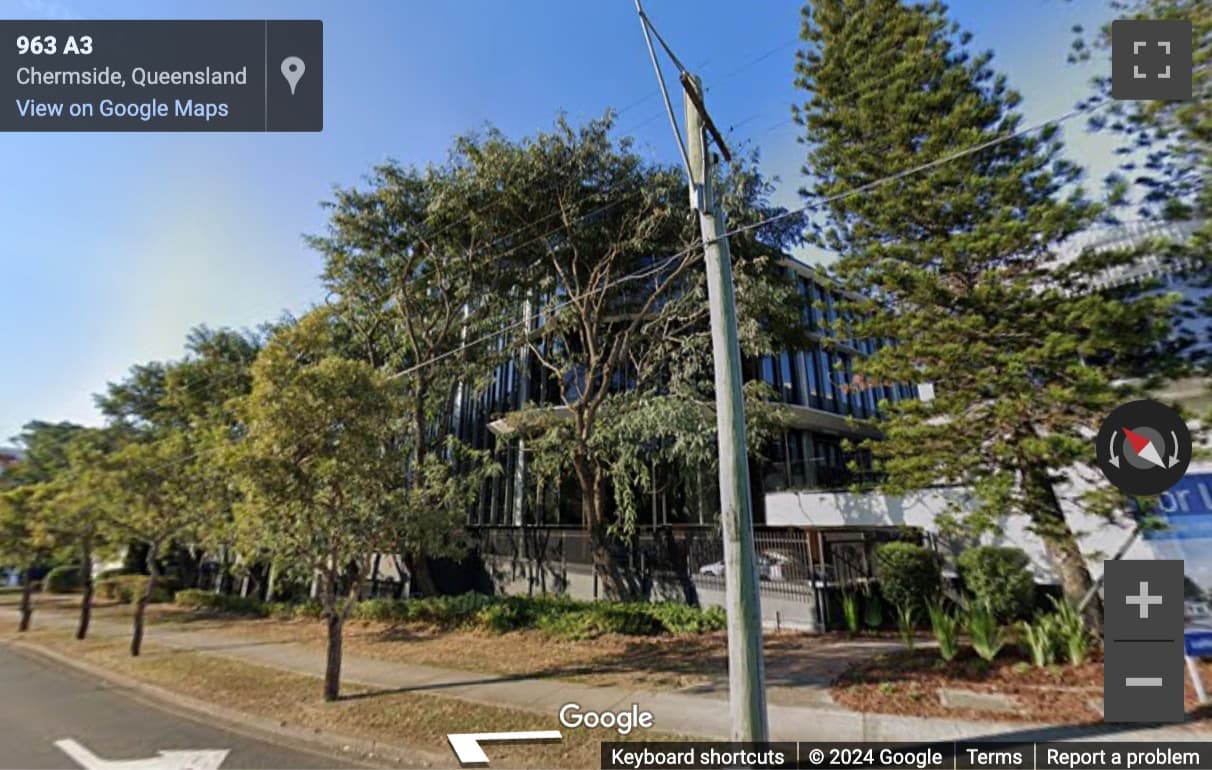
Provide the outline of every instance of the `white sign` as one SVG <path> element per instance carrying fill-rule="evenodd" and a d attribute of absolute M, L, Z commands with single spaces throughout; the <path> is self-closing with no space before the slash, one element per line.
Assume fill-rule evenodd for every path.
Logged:
<path fill-rule="evenodd" d="M 75 740 L 63 739 L 55 742 L 56 746 L 70 757 L 85 770 L 218 770 L 228 755 L 230 750 L 208 750 L 160 751 L 158 756 L 145 759 L 112 761 L 101 759 Z"/>
<path fill-rule="evenodd" d="M 448 734 L 448 741 L 461 765 L 488 765 L 489 759 L 479 744 L 481 742 L 549 742 L 562 740 L 561 731 L 549 730 L 542 731 Z"/>

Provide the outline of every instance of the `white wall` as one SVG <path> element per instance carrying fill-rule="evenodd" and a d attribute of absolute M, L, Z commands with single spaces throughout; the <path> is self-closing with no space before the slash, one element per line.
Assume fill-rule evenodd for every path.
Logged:
<path fill-rule="evenodd" d="M 938 488 L 900 497 L 871 493 L 822 492 L 779 492 L 766 495 L 766 523 L 770 526 L 803 527 L 871 527 L 910 526 L 937 533 L 936 517 L 946 511 L 966 508 L 967 492 L 957 488 Z M 1092 574 L 1097 578 L 1102 572 L 1102 559 L 1111 557 L 1130 536 L 1133 524 L 1125 515 L 1112 522 L 1083 513 L 1077 500 L 1084 485 L 1077 483 L 1060 491 L 1068 522 L 1078 536 Z M 1024 549 L 1030 557 L 1038 582 L 1056 582 L 1056 575 L 1040 539 L 1029 531 L 1027 517 L 1015 515 L 1004 518 L 997 533 L 981 538 L 987 544 L 1013 545 Z M 1138 539 L 1123 556 L 1128 559 L 1169 558 L 1154 551 L 1151 544 Z M 1193 464 L 1188 472 L 1212 472 L 1212 465 Z"/>

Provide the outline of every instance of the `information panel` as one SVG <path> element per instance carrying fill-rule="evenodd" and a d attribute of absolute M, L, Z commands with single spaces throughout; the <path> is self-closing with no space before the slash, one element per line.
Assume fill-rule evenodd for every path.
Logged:
<path fill-rule="evenodd" d="M 1093 738 L 1087 741 L 1030 742 L 1004 741 L 914 743 L 882 742 L 851 743 L 803 742 L 742 743 L 736 742 L 602 742 L 600 766 L 605 770 L 728 770 L 739 767 L 767 770 L 799 769 L 804 770 L 1212 770 L 1212 742 L 1148 742 L 1112 741 Z"/>
<path fill-rule="evenodd" d="M 0 131 L 320 131 L 323 127 L 323 26 L 319 20 L 247 21 L 0 21 Z"/>

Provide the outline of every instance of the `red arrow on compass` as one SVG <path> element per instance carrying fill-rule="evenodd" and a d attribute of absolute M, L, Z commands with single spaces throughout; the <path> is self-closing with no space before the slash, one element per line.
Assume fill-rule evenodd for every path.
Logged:
<path fill-rule="evenodd" d="M 1122 428 L 1122 430 L 1137 455 L 1148 462 L 1157 467 L 1165 468 L 1166 466 L 1157 447 L 1146 437 L 1127 428 Z"/>

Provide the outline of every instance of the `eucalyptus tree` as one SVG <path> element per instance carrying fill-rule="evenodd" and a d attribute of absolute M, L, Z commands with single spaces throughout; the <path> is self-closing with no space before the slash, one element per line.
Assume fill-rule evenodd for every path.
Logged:
<path fill-rule="evenodd" d="M 327 205 L 330 216 L 327 232 L 309 240 L 325 260 L 322 280 L 329 293 L 329 307 L 341 319 L 340 354 L 363 362 L 398 381 L 391 393 L 397 410 L 408 418 L 390 438 L 389 450 L 407 460 L 394 475 L 402 486 L 399 500 L 402 538 L 391 552 L 404 552 L 415 582 L 426 595 L 436 591 L 428 571 L 428 557 L 458 553 L 464 545 L 461 524 L 485 477 L 496 469 L 489 452 L 469 445 L 458 436 L 451 416 L 482 390 L 502 356 L 493 334 L 502 327 L 513 290 L 497 259 L 500 249 L 491 240 L 483 205 L 491 199 L 456 151 L 449 163 L 421 169 L 388 163 L 375 168 L 363 186 L 340 189 Z"/>
<path fill-rule="evenodd" d="M 74 434 L 66 448 L 66 465 L 47 485 L 48 500 L 38 523 L 62 559 L 76 559 L 82 592 L 76 635 L 77 640 L 86 638 L 90 625 L 95 589 L 94 572 L 97 555 L 113 551 L 111 533 L 107 523 L 112 513 L 113 498 L 108 492 L 105 474 L 106 457 L 117 448 L 122 440 L 121 432 L 113 429 L 83 428 Z"/>
<path fill-rule="evenodd" d="M 213 519 L 213 509 L 204 502 L 214 477 L 212 455 L 201 453 L 199 441 L 187 431 L 174 429 L 138 437 L 106 456 L 96 488 L 107 501 L 102 507 L 103 525 L 128 542 L 134 542 L 145 548 L 147 577 L 135 602 L 130 650 L 132 656 L 140 655 L 145 632 L 146 611 L 154 596 L 161 577 L 160 562 L 172 542 L 196 542 Z"/>
<path fill-rule="evenodd" d="M 34 609 L 33 596 L 34 583 L 33 570 L 50 555 L 51 549 L 41 533 L 37 524 L 40 509 L 44 503 L 45 491 L 43 482 L 8 486 L 0 489 L 0 563 L 16 566 L 20 570 L 21 582 L 20 617 L 18 631 L 25 632 L 29 630 Z"/>
<path fill-rule="evenodd" d="M 20 566 L 22 573 L 22 587 L 20 631 L 28 629 L 33 610 L 32 594 L 33 586 L 32 573 L 38 563 L 49 558 L 54 551 L 55 543 L 47 524 L 53 517 L 53 484 L 69 465 L 69 444 L 84 430 L 81 426 L 67 422 L 53 423 L 35 420 L 25 425 L 16 439 L 23 449 L 23 459 L 0 476 L 0 559 Z"/>
<path fill-rule="evenodd" d="M 251 386 L 251 366 L 259 351 L 264 333 L 202 327 L 193 328 L 186 337 L 184 357 L 173 361 L 155 361 L 134 366 L 123 380 L 109 384 L 96 401 L 114 429 L 146 442 L 178 432 L 197 454 L 204 456 L 239 438 L 240 427 L 231 407 L 235 400 L 246 394 Z M 230 484 L 207 463 L 192 464 L 190 473 L 206 475 L 208 483 L 196 483 L 187 488 L 196 496 L 189 503 L 198 513 L 209 512 L 209 526 L 197 528 L 189 541 L 165 543 L 160 553 L 161 560 L 171 555 L 179 562 L 189 564 L 182 577 L 188 580 L 207 551 L 217 554 L 220 565 L 220 579 L 231 563 L 231 508 L 235 494 Z"/>
<path fill-rule="evenodd" d="M 246 549 L 263 548 L 278 563 L 300 565 L 320 576 L 328 641 L 323 695 L 327 701 L 339 697 L 344 624 L 369 573 L 372 555 L 389 549 L 399 536 L 400 459 L 389 450 L 393 433 L 400 431 L 397 385 L 369 362 L 335 354 L 340 348 L 341 322 L 331 310 L 321 309 L 305 315 L 296 326 L 275 332 L 252 367 L 253 387 L 239 407 L 244 433 L 242 440 L 229 446 L 224 467 L 234 478 L 243 497 L 234 508 L 238 540 Z"/>
<path fill-rule="evenodd" d="M 617 562 L 615 546 L 635 530 L 637 488 L 652 490 L 651 463 L 665 460 L 700 469 L 714 463 L 710 343 L 701 260 L 703 249 L 686 200 L 686 180 L 680 169 L 644 161 L 627 138 L 614 137 L 611 115 L 576 127 L 561 117 L 552 130 L 513 142 L 499 132 L 462 140 L 462 154 L 482 188 L 499 191 L 493 217 L 503 246 L 502 269 L 511 271 L 515 285 L 526 286 L 534 317 L 510 343 L 537 367 L 533 407 L 510 418 L 526 436 L 534 472 L 548 485 L 569 477 L 575 481 L 581 522 L 589 534 L 596 572 L 608 596 L 627 596 L 637 589 Z M 725 185 L 730 224 L 754 224 L 733 242 L 746 353 L 770 350 L 776 333 L 799 325 L 782 323 L 802 309 L 780 265 L 785 249 L 796 240 L 797 220 L 768 204 L 769 187 L 748 164 L 740 164 Z M 783 217 L 761 228 L 757 222 L 776 212 Z"/>

